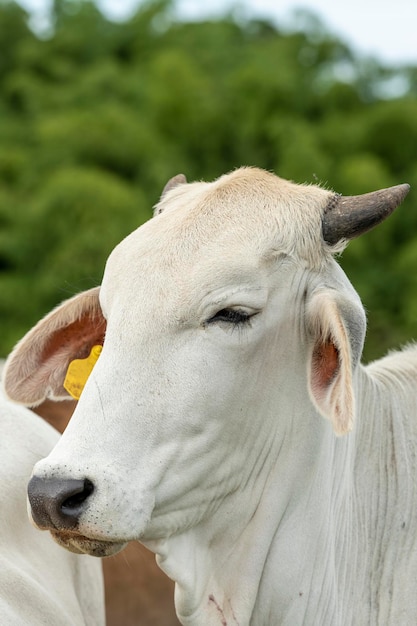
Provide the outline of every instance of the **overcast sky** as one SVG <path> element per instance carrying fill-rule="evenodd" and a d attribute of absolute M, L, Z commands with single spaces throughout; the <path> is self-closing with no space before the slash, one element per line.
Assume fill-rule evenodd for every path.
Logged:
<path fill-rule="evenodd" d="M 272 18 L 279 24 L 285 23 L 293 9 L 300 8 L 307 8 L 316 12 L 332 32 L 340 36 L 357 51 L 364 54 L 376 56 L 381 60 L 393 64 L 407 62 L 417 64 L 417 0 L 237 0 L 176 0 L 180 16 L 192 19 L 197 19 L 209 16 L 221 15 L 234 5 L 238 5 L 245 14 Z M 109 17 L 121 19 L 130 15 L 134 7 L 140 4 L 140 0 L 99 0 L 99 4 Z M 50 0 L 19 0 L 20 4 L 31 10 L 41 13 L 50 4 Z"/>

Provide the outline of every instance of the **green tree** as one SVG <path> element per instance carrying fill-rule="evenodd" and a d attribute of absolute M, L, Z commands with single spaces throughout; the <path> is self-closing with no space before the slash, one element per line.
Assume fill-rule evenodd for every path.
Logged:
<path fill-rule="evenodd" d="M 346 194 L 356 194 L 406 181 L 417 187 L 417 169 L 414 156 L 417 134 L 416 67 L 390 69 L 375 60 L 360 57 L 327 30 L 316 16 L 305 12 L 295 13 L 292 28 L 284 31 L 265 20 L 244 20 L 232 12 L 217 20 L 190 23 L 175 20 L 175 3 L 165 0 L 142 2 L 130 20 L 115 24 L 102 15 L 93 2 L 86 0 L 56 0 L 52 8 L 51 31 L 38 36 L 28 27 L 28 16 L 15 2 L 0 0 L 0 294 L 0 354 L 6 355 L 16 340 L 58 301 L 100 281 L 106 257 L 117 242 L 148 217 L 167 179 L 181 171 L 190 179 L 210 179 L 241 165 L 257 165 L 299 182 L 317 182 Z M 351 243 L 340 260 L 367 307 L 370 326 L 365 357 L 373 358 L 390 347 L 417 336 L 416 309 L 417 206 L 414 193 L 390 220 L 371 233 Z M 391 91 L 395 80 L 403 85 L 401 97 Z"/>

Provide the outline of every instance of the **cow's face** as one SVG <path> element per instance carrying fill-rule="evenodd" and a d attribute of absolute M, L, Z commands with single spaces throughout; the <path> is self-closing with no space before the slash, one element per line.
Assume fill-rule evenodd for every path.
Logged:
<path fill-rule="evenodd" d="M 203 250 L 196 267 L 182 263 L 164 268 L 161 262 L 162 251 L 143 250 L 146 228 L 139 230 L 117 248 L 108 262 L 99 300 L 107 328 L 102 352 L 89 378 L 70 424 L 55 452 L 36 467 L 32 484 L 35 522 L 42 526 L 59 525 L 63 522 L 49 513 L 40 518 L 36 511 L 39 482 L 57 477 L 82 483 L 69 483 L 67 492 L 51 495 L 69 501 L 70 492 L 76 492 L 72 512 L 77 511 L 76 537 L 69 528 L 54 535 L 67 545 L 89 551 L 110 551 L 129 539 L 153 540 L 197 524 L 204 517 L 213 513 L 226 498 L 244 485 L 252 490 L 253 468 L 264 464 L 272 439 L 282 437 L 285 423 L 267 420 L 273 406 L 278 404 L 279 390 L 290 386 L 291 372 L 302 372 L 304 380 L 306 343 L 298 352 L 292 350 L 303 323 L 300 317 L 307 273 L 287 259 L 272 263 L 256 259 L 255 264 L 231 254 L 226 261 L 224 252 L 206 265 L 206 254 Z M 113 543 L 79 541 L 78 533 Z M 302 394 L 294 385 L 290 393 L 307 401 L 307 384 Z M 77 508 L 84 495 L 88 496 L 80 516 Z M 126 267 L 137 269 L 127 276 Z"/>
<path fill-rule="evenodd" d="M 88 379 L 71 422 L 52 454 L 36 465 L 29 490 L 34 522 L 41 528 L 50 528 L 58 541 L 70 549 L 100 556 L 114 553 L 132 538 L 150 542 L 177 534 L 226 509 L 229 497 L 238 491 L 246 495 L 246 503 L 256 502 L 275 464 L 283 440 L 290 434 L 305 439 L 314 420 L 315 433 L 329 427 L 317 417 L 317 410 L 330 419 L 337 434 L 351 429 L 354 411 L 352 377 L 361 352 L 365 325 L 363 310 L 355 292 L 330 255 L 321 235 L 321 218 L 332 194 L 314 187 L 299 187 L 257 170 L 245 170 L 219 180 L 216 187 L 199 183 L 171 191 L 163 202 L 163 212 L 124 240 L 110 255 L 101 287 L 72 298 L 40 322 L 15 349 L 5 373 L 7 393 L 27 405 L 38 403 L 47 395 L 65 397 L 63 382 L 69 361 L 86 357 L 95 343 L 104 347 Z"/>

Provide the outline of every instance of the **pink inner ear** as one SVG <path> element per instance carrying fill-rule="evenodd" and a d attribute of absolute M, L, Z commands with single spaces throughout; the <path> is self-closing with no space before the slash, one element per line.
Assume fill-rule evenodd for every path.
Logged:
<path fill-rule="evenodd" d="M 310 397 L 320 414 L 330 420 L 336 435 L 343 435 L 349 432 L 353 426 L 355 410 L 355 403 L 352 376 L 352 361 L 350 349 L 350 339 L 342 317 L 343 301 L 338 302 L 335 291 L 318 291 L 310 301 L 308 310 L 311 333 L 313 342 L 311 356 L 308 363 L 308 372 Z"/>
<path fill-rule="evenodd" d="M 334 343 L 330 338 L 325 341 L 317 344 L 314 348 L 312 357 L 313 361 L 312 378 L 312 388 L 319 393 L 325 391 L 335 377 L 339 369 L 340 361 L 339 356 L 339 352 Z"/>
<path fill-rule="evenodd" d="M 80 316 L 77 320 L 51 334 L 39 358 L 37 372 L 32 375 L 33 380 L 39 388 L 49 389 L 48 395 L 52 397 L 60 397 L 68 395 L 62 384 L 69 364 L 72 360 L 86 358 L 89 354 L 93 345 L 103 345 L 106 327 L 106 323 L 103 317 L 94 316 L 88 311 Z"/>
<path fill-rule="evenodd" d="M 93 345 L 103 345 L 106 328 L 106 323 L 103 317 L 96 316 L 92 317 L 90 312 L 88 311 L 79 317 L 80 318 L 64 327 L 51 334 L 43 349 L 42 353 L 39 357 L 39 366 L 48 361 L 52 356 L 62 354 L 65 361 L 70 361 L 74 359 L 81 359 L 87 357 Z"/>

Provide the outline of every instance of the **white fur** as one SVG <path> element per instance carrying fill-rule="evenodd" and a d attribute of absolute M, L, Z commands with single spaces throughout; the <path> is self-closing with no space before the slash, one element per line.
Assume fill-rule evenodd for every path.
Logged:
<path fill-rule="evenodd" d="M 104 597 L 101 564 L 93 558 L 64 552 L 52 539 L 49 533 L 40 533 L 30 524 L 26 509 L 26 489 L 34 463 L 49 453 L 58 440 L 58 433 L 36 415 L 24 408 L 6 401 L 0 393 L 0 435 L 2 450 L 2 457 L 0 465 L 1 494 L 0 539 L 0 622 L 5 625 L 22 626 L 43 626 L 47 625 L 62 626 L 98 626 L 104 624 Z"/>
<path fill-rule="evenodd" d="M 38 477 L 88 478 L 96 486 L 79 521 L 79 530 L 89 540 L 73 538 L 71 546 L 93 553 L 99 541 L 111 552 L 135 538 L 156 552 L 159 564 L 176 583 L 176 608 L 182 624 L 189 626 L 354 626 L 414 624 L 417 613 L 417 545 L 416 348 L 364 368 L 360 363 L 366 320 L 360 300 L 321 237 L 321 219 L 333 194 L 317 187 L 295 185 L 260 170 L 243 168 L 212 183 L 179 184 L 163 195 L 155 218 L 127 237 L 110 255 L 94 309 L 97 323 L 98 297 L 107 327 L 102 353 L 86 385 L 71 423 L 53 452 L 34 469 Z M 73 300 L 46 318 L 15 350 L 7 367 L 5 388 L 16 400 L 29 404 L 52 392 L 49 380 L 39 387 L 35 368 L 29 373 L 24 360 L 48 370 L 48 340 L 61 347 L 61 332 L 69 340 L 65 319 L 75 310 Z M 252 316 L 246 324 L 236 325 L 212 318 L 225 308 Z M 65 369 L 68 349 L 55 353 L 64 355 L 60 368 Z M 13 370 L 14 385 L 6 379 Z"/>

